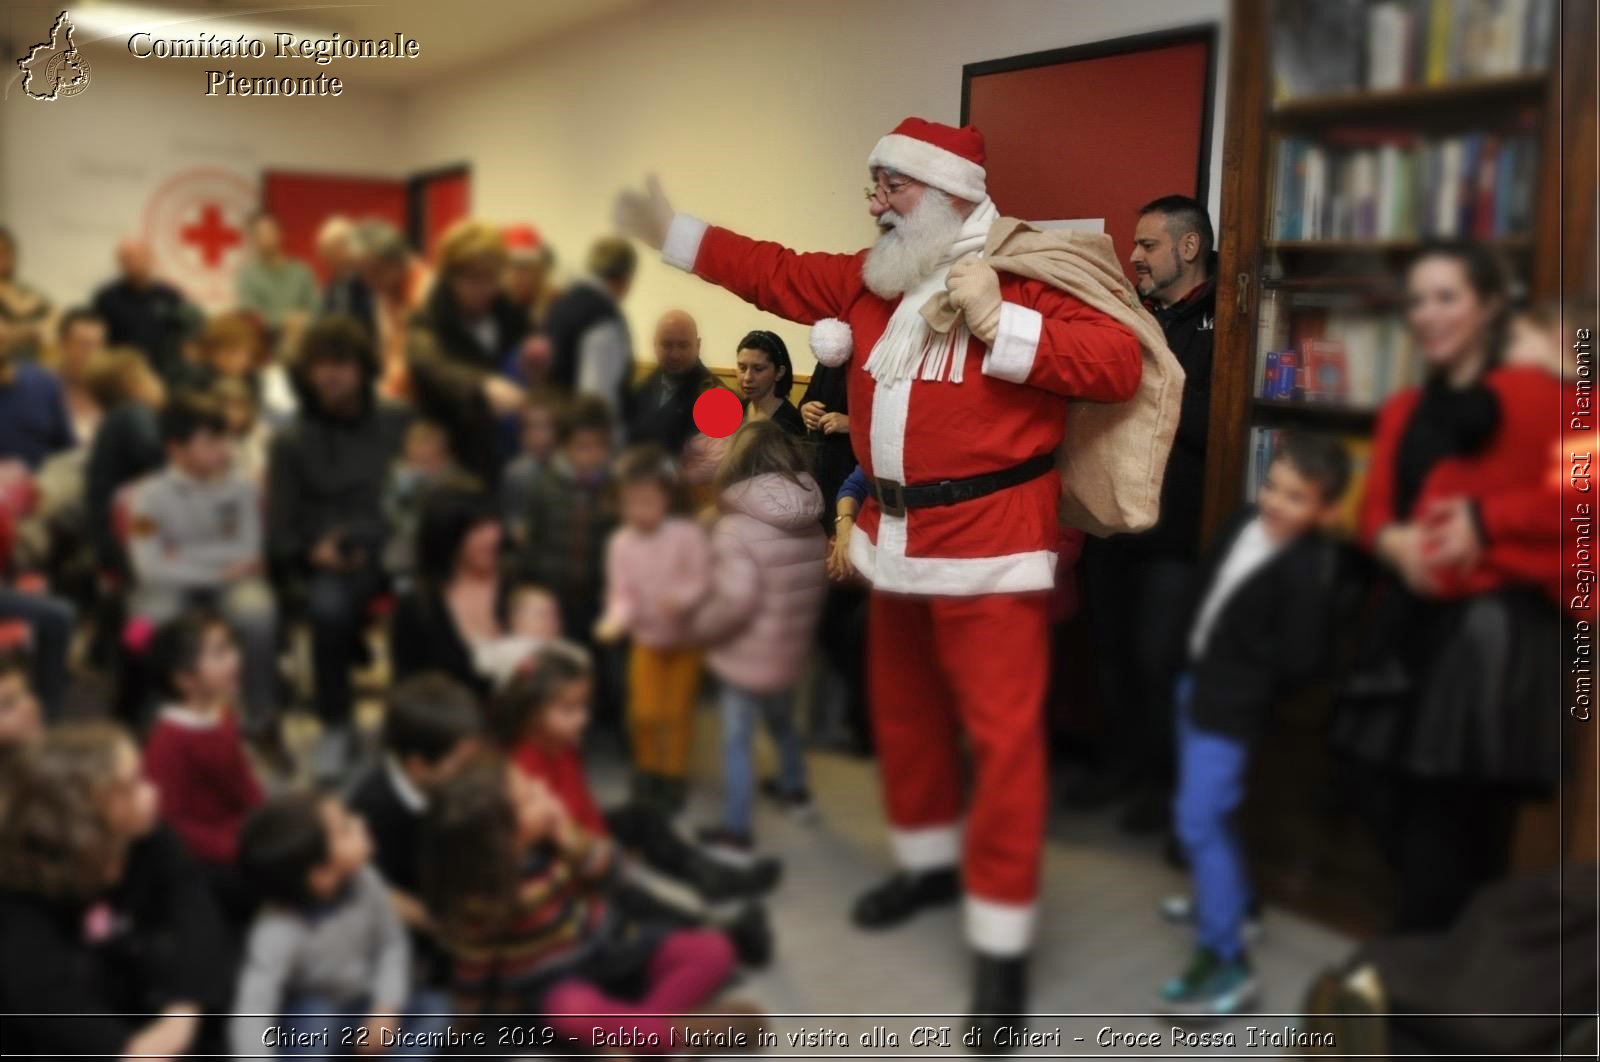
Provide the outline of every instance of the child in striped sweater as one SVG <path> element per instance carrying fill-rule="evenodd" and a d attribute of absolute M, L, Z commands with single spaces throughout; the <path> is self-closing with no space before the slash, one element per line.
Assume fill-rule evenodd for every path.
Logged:
<path fill-rule="evenodd" d="M 453 986 L 461 1013 L 542 1011 L 549 1017 L 549 1037 L 532 1046 L 549 1046 L 557 1037 L 601 1050 L 625 1045 L 632 1053 L 679 1053 L 709 1026 L 738 1029 L 738 1042 L 719 1042 L 720 1050 L 753 1047 L 761 1024 L 755 1011 L 735 1004 L 719 1004 L 721 1010 L 739 1009 L 741 1017 L 711 1021 L 689 1017 L 709 1002 L 731 973 L 735 955 L 726 935 L 713 929 L 663 930 L 626 921 L 606 902 L 606 888 L 614 865 L 612 844 L 582 827 L 544 783 L 503 760 L 485 756 L 442 784 L 430 801 L 424 839 L 424 892 L 454 961 Z"/>

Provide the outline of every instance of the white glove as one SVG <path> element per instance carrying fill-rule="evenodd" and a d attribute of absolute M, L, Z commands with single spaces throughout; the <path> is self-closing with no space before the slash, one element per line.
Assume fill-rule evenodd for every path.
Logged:
<path fill-rule="evenodd" d="M 951 304 L 963 314 L 969 332 L 987 344 L 993 345 L 997 332 L 1002 302 L 997 272 L 986 262 L 975 256 L 968 256 L 960 259 L 951 266 L 947 274 L 946 285 Z"/>
<path fill-rule="evenodd" d="M 663 192 L 656 175 L 648 175 L 644 192 L 626 189 L 618 194 L 614 207 L 614 222 L 622 233 L 637 239 L 658 251 L 664 244 L 674 213 Z"/>

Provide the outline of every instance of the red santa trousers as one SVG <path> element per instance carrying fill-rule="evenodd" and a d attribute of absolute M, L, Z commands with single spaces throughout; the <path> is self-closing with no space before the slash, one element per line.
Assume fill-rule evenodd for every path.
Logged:
<path fill-rule="evenodd" d="M 869 685 L 875 733 L 895 857 L 902 869 L 919 871 L 960 865 L 964 884 L 966 934 L 975 948 L 991 955 L 1017 955 L 1031 947 L 1047 800 L 1047 778 L 1043 707 L 1049 671 L 1047 592 L 959 597 L 906 596 L 874 591 L 870 601 L 868 640 Z"/>

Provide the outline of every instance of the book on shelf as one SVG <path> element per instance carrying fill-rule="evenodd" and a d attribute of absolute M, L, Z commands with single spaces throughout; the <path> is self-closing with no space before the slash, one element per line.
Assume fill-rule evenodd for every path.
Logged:
<path fill-rule="evenodd" d="M 1537 156 L 1536 142 L 1527 132 L 1475 132 L 1456 136 L 1423 138 L 1402 130 L 1345 129 L 1331 133 L 1319 141 L 1293 136 L 1280 138 L 1276 150 L 1268 238 L 1277 241 L 1401 241 L 1432 237 L 1500 238 L 1519 236 L 1532 229 Z"/>
<path fill-rule="evenodd" d="M 1295 313 L 1288 346 L 1281 343 L 1258 347 L 1256 397 L 1279 402 L 1329 403 L 1357 409 L 1374 409 L 1395 392 L 1418 383 L 1419 366 L 1407 327 L 1397 316 L 1339 308 Z"/>
<path fill-rule="evenodd" d="M 1443 86 L 1462 81 L 1515 77 L 1547 70 L 1553 51 L 1557 0 L 1380 0 L 1368 3 L 1353 0 L 1278 0 L 1273 10 L 1272 44 L 1276 93 L 1278 102 L 1361 91 L 1392 92 L 1416 86 Z"/>

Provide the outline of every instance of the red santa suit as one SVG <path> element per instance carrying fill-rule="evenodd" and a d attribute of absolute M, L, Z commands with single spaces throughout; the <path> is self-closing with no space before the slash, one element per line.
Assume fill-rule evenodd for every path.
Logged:
<path fill-rule="evenodd" d="M 849 555 L 872 586 L 868 651 L 869 689 L 894 853 L 904 870 L 922 871 L 962 865 L 967 935 L 980 952 L 1019 955 L 1031 945 L 1046 802 L 1043 706 L 1048 674 L 1047 613 L 1057 560 L 1059 476 L 1047 467 L 1022 483 L 965 501 L 925 508 L 899 508 L 895 488 L 988 475 L 1054 454 L 1064 435 L 1068 398 L 1125 401 L 1137 389 L 1142 355 L 1133 334 L 1110 318 L 1044 283 L 1000 273 L 1001 312 L 995 341 L 989 346 L 959 328 L 943 353 L 933 341 L 905 373 L 882 372 L 897 333 L 924 327 L 916 313 L 929 293 L 943 289 L 948 260 L 918 288 L 892 300 L 875 295 L 862 280 L 866 254 L 799 253 L 679 214 L 668 231 L 662 257 L 781 317 L 809 324 L 838 317 L 852 330 L 855 353 L 848 383 L 852 449 L 877 489 L 857 517 Z M 955 250 L 977 250 L 997 212 L 982 191 L 982 146 L 976 130 L 953 130 L 912 119 L 878 144 L 869 165 L 889 168 L 978 203 Z M 962 134 L 954 146 L 929 142 L 928 130 Z M 966 744 L 972 759 L 971 800 L 966 799 Z"/>

